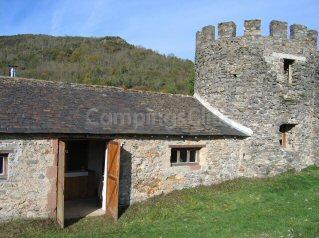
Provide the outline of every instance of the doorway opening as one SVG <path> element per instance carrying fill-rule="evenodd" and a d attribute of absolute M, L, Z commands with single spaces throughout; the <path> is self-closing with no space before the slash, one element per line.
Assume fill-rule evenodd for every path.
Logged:
<path fill-rule="evenodd" d="M 57 154 L 57 186 L 56 209 L 56 219 L 61 228 L 65 228 L 65 219 L 77 220 L 83 217 L 102 215 L 108 213 L 116 220 L 119 215 L 119 184 L 120 158 L 121 144 L 117 141 L 113 140 L 109 141 L 101 140 L 69 140 L 65 141 L 59 140 Z"/>
<path fill-rule="evenodd" d="M 102 209 L 103 202 L 106 198 L 103 195 L 105 165 L 105 153 L 107 144 L 105 140 L 69 140 L 65 142 L 65 167 L 64 190 L 64 207 L 65 219 L 75 219 L 90 216 L 96 216 L 105 214 L 105 209 Z"/>

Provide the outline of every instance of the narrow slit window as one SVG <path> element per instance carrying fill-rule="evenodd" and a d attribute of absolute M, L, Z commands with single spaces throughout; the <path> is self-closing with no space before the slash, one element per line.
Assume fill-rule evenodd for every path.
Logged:
<path fill-rule="evenodd" d="M 295 61 L 296 60 L 288 59 L 284 59 L 284 74 L 286 75 L 288 82 L 288 83 L 292 83 L 293 66 L 293 65 Z"/>
<path fill-rule="evenodd" d="M 293 135 L 292 130 L 296 125 L 297 124 L 282 124 L 279 129 L 280 133 L 280 137 L 281 137 L 279 140 L 280 145 L 284 148 L 287 148 L 292 146 L 292 139 Z"/>

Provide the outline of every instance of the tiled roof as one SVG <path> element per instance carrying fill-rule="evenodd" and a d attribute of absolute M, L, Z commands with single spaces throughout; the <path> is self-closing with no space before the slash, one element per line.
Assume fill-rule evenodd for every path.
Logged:
<path fill-rule="evenodd" d="M 91 86 L 31 79 L 0 77 L 0 133 L 22 133 L 93 134 L 100 135 L 113 134 L 164 135 L 191 135 L 246 136 L 243 133 L 231 127 L 209 111 L 193 97 L 189 96 L 127 90 L 119 88 L 102 86 Z"/>

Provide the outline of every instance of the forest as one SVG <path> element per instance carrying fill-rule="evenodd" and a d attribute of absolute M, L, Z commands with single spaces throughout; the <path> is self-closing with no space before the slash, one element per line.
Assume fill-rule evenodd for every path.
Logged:
<path fill-rule="evenodd" d="M 17 77 L 33 78 L 45 80 L 114 86 L 118 86 L 128 89 L 155 91 L 168 93 L 193 94 L 194 76 L 194 65 L 192 61 L 178 58 L 173 55 L 162 55 L 152 50 L 137 46 L 128 43 L 120 37 L 73 37 L 67 36 L 61 37 L 57 37 L 45 35 L 16 35 L 14 36 L 0 36 L 0 75 L 8 76 L 9 65 L 17 66 Z"/>

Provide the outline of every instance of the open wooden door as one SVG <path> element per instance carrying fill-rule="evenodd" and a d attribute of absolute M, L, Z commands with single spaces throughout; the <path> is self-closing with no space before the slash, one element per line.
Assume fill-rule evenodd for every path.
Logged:
<path fill-rule="evenodd" d="M 57 221 L 61 228 L 64 228 L 64 190 L 65 164 L 65 142 L 61 141 L 59 141 L 58 158 L 58 166 L 57 185 Z"/>
<path fill-rule="evenodd" d="M 110 141 L 108 144 L 108 149 L 107 147 L 108 152 L 107 161 L 107 187 L 106 191 L 107 203 L 107 210 L 113 217 L 116 221 L 118 218 L 119 196 L 119 183 L 120 161 L 120 143 L 115 141 Z"/>

